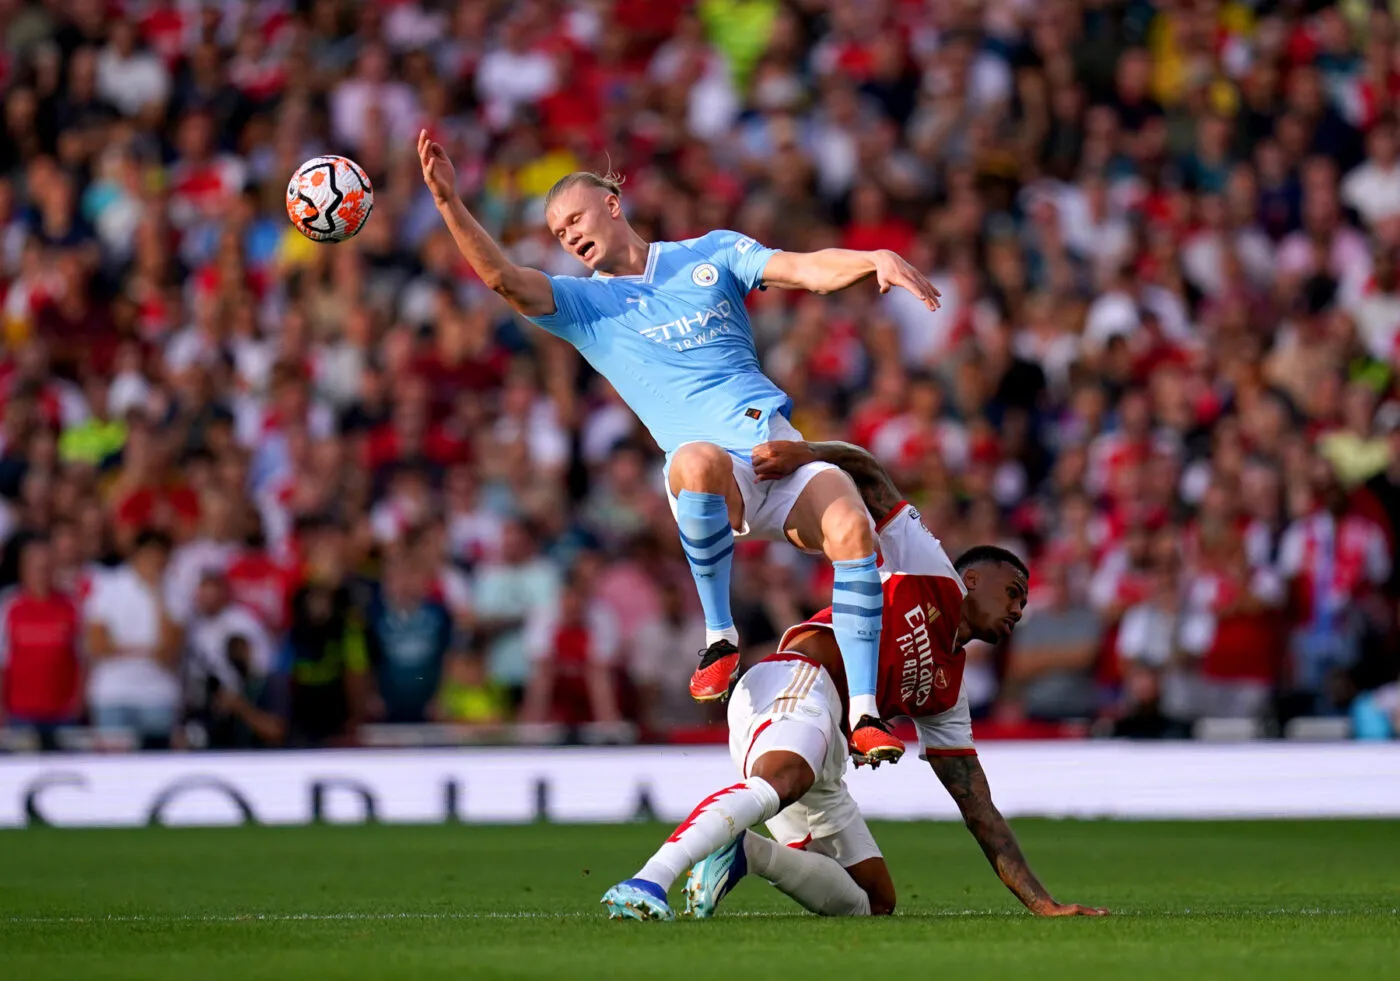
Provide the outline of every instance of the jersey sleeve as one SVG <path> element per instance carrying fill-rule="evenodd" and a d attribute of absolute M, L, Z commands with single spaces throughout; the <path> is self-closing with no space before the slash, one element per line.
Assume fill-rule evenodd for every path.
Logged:
<path fill-rule="evenodd" d="M 918 511 L 905 501 L 885 518 L 877 528 L 878 543 L 887 567 L 896 572 L 927 577 L 945 578 L 953 581 L 963 594 L 966 590 L 952 560 L 940 542 L 924 525 Z"/>
<path fill-rule="evenodd" d="M 780 251 L 760 244 L 754 239 L 731 230 L 719 230 L 708 234 L 700 240 L 702 251 L 708 253 L 710 261 L 728 270 L 738 282 L 741 290 L 745 295 L 755 289 L 762 288 L 763 273 L 771 257 Z"/>
<path fill-rule="evenodd" d="M 556 308 L 554 313 L 544 316 L 526 318 L 532 323 L 579 348 L 587 346 L 594 339 L 594 326 L 597 319 L 597 312 L 589 298 L 588 281 L 582 277 L 568 276 L 548 276 Z"/>
<path fill-rule="evenodd" d="M 952 708 L 935 715 L 918 717 L 913 720 L 918 734 L 920 746 L 920 756 L 926 759 L 931 756 L 958 756 L 975 755 L 967 690 L 965 681 L 960 687 L 958 700 Z"/>

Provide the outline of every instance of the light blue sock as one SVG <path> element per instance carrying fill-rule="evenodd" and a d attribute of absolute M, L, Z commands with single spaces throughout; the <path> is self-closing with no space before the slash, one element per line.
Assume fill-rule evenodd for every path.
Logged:
<path fill-rule="evenodd" d="M 875 707 L 883 598 L 882 585 L 876 563 L 876 557 L 873 553 L 865 558 L 832 562 L 835 572 L 832 602 L 832 625 L 844 665 L 851 704 L 851 717 L 853 723 L 865 714 L 878 717 L 878 711 Z"/>
<path fill-rule="evenodd" d="M 733 548 L 733 533 L 729 523 L 727 505 L 724 495 L 683 490 L 678 495 L 677 519 L 681 542 L 699 593 L 708 635 L 720 633 L 734 634 L 734 626 L 731 610 L 730 584 Z"/>

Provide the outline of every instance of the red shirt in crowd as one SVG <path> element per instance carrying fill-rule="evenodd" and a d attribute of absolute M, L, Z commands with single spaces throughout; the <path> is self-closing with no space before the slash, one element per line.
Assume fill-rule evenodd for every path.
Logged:
<path fill-rule="evenodd" d="M 1202 655 L 1201 672 L 1204 677 L 1219 681 L 1250 681 L 1271 684 L 1276 680 L 1281 653 L 1284 649 L 1283 622 L 1276 611 L 1268 610 L 1250 613 L 1229 609 L 1238 603 L 1250 584 L 1237 574 L 1205 572 L 1199 575 L 1198 588 L 1214 587 L 1212 609 L 1218 611 L 1212 641 Z"/>
<path fill-rule="evenodd" d="M 408 445 L 391 425 L 384 425 L 370 434 L 365 446 L 365 464 L 368 469 L 375 471 L 402 461 L 419 456 L 438 466 L 446 466 L 471 461 L 471 444 L 452 435 L 441 426 L 431 426 L 423 436 L 419 447 Z"/>
<path fill-rule="evenodd" d="M 227 568 L 226 577 L 234 600 L 254 611 L 272 633 L 280 632 L 286 627 L 288 619 L 288 605 L 297 577 L 295 569 L 290 565 L 277 562 L 265 552 L 251 550 L 243 553 Z"/>
<path fill-rule="evenodd" d="M 42 597 L 15 590 L 0 607 L 0 688 L 5 716 L 38 723 L 55 723 L 73 719 L 78 713 L 80 704 L 79 615 L 75 603 L 65 595 L 56 592 Z"/>
<path fill-rule="evenodd" d="M 498 388 L 502 384 L 508 360 L 503 350 L 491 348 L 480 357 L 465 357 L 455 362 L 449 362 L 434 354 L 420 358 L 413 364 L 413 372 L 428 383 L 433 404 L 442 407 L 450 406 L 460 391 L 465 390 L 479 392 Z"/>
<path fill-rule="evenodd" d="M 1325 600 L 1332 615 L 1344 609 L 1371 588 L 1380 585 L 1389 577 L 1392 563 L 1389 542 L 1384 530 L 1373 521 L 1356 514 L 1347 514 L 1338 519 L 1322 510 L 1295 521 L 1284 533 L 1279 546 L 1279 572 L 1294 583 L 1294 594 L 1290 609 L 1296 623 L 1307 623 L 1319 612 L 1316 608 L 1319 600 Z"/>
<path fill-rule="evenodd" d="M 844 248 L 861 251 L 875 251 L 886 249 L 905 254 L 911 250 L 917 234 L 913 226 L 898 219 L 889 218 L 879 223 L 852 225 L 842 235 L 842 244 Z"/>
<path fill-rule="evenodd" d="M 117 503 L 115 511 L 116 520 L 120 525 L 137 528 L 154 527 L 156 523 L 155 518 L 167 507 L 176 520 L 193 524 L 199 518 L 199 500 L 195 492 L 185 485 L 176 484 L 162 487 L 143 487 L 128 494 Z"/>

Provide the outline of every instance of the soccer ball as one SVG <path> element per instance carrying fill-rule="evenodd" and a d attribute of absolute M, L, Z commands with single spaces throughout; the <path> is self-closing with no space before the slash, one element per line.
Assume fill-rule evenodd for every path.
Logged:
<path fill-rule="evenodd" d="M 373 188 L 366 174 L 358 164 L 342 156 L 326 155 L 312 158 L 297 168 L 288 185 L 286 206 L 288 215 L 295 227 L 310 239 L 319 242 L 341 242 L 356 235 L 368 220 L 373 207 Z"/>

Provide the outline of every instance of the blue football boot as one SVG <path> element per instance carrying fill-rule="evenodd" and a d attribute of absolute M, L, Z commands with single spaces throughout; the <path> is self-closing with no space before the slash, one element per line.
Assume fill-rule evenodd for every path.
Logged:
<path fill-rule="evenodd" d="M 624 881 L 610 888 L 600 901 L 607 906 L 609 919 L 629 918 L 641 921 L 660 920 L 670 921 L 676 918 L 668 903 L 666 893 L 659 885 L 648 880 L 633 878 Z"/>
<path fill-rule="evenodd" d="M 686 905 L 683 915 L 699 919 L 713 917 L 719 903 L 747 873 L 747 861 L 744 845 L 745 837 L 749 832 L 745 831 L 731 843 L 717 850 L 697 863 L 690 871 L 685 886 Z"/>

